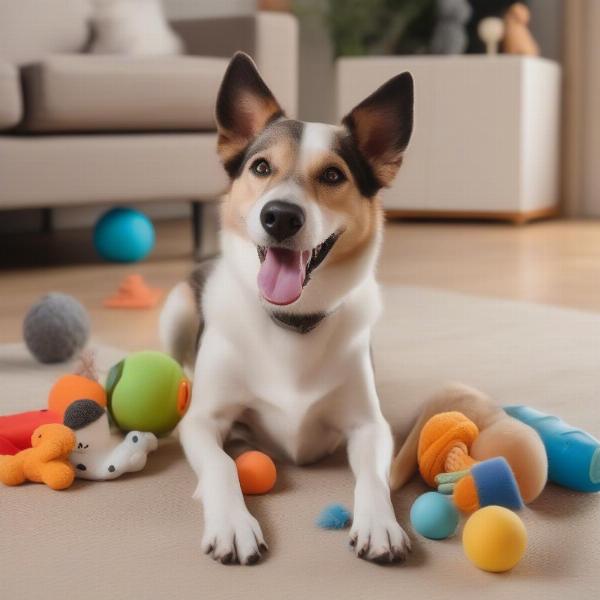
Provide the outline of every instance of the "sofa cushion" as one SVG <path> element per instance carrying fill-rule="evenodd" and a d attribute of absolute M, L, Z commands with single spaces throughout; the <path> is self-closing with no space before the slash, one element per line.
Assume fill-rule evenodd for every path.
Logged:
<path fill-rule="evenodd" d="M 91 0 L 0 0 L 0 57 L 4 60 L 18 64 L 23 64 L 37 60 L 49 54 L 57 53 L 78 52 L 84 49 L 90 36 Z"/>
<path fill-rule="evenodd" d="M 228 61 L 221 58 L 193 57 L 133 57 L 73 55 L 50 57 L 38 63 L 23 68 L 23 79 L 25 87 L 26 111 L 24 129 L 30 132 L 49 132 L 148 131 L 183 130 L 191 131 L 214 130 L 213 112 L 218 88 Z"/>
<path fill-rule="evenodd" d="M 17 69 L 11 64 L 0 61 L 0 130 L 11 128 L 18 124 L 22 116 L 22 101 L 21 88 Z"/>

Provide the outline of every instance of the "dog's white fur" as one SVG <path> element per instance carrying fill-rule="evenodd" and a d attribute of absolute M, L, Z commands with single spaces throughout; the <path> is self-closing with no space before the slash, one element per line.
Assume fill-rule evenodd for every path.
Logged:
<path fill-rule="evenodd" d="M 403 558 L 410 548 L 410 540 L 397 522 L 390 497 L 388 478 L 393 449 L 392 433 L 382 414 L 376 390 L 370 352 L 371 330 L 381 311 L 380 292 L 373 273 L 381 244 L 381 228 L 355 258 L 328 266 L 325 274 L 317 267 L 299 299 L 286 310 L 300 313 L 327 312 L 328 316 L 307 336 L 283 328 L 272 320 L 258 291 L 256 282 L 259 266 L 255 247 L 267 242 L 258 218 L 263 205 L 271 199 L 283 197 L 303 206 L 306 216 L 301 243 L 306 250 L 317 245 L 340 227 L 340 216 L 314 200 L 287 179 L 266 192 L 253 206 L 246 222 L 247 238 L 225 229 L 221 234 L 222 255 L 207 281 L 202 296 L 204 330 L 196 362 L 191 406 L 180 424 L 180 438 L 187 457 L 199 480 L 195 496 L 203 502 L 205 525 L 202 548 L 218 560 L 247 564 L 255 561 L 266 546 L 260 526 L 245 505 L 234 462 L 222 448 L 236 423 L 245 425 L 252 431 L 254 444 L 272 454 L 280 453 L 298 464 L 316 461 L 347 441 L 349 461 L 356 479 L 351 540 L 359 557 L 385 562 Z M 189 287 L 182 283 L 171 292 L 161 316 L 161 336 L 166 347 L 173 352 L 182 331 L 196 331 Z M 306 123 L 300 144 L 299 161 L 308 161 L 331 143 L 332 126 Z"/>

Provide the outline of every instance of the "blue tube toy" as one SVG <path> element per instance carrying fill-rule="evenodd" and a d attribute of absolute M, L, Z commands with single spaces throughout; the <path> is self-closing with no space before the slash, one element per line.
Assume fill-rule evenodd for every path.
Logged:
<path fill-rule="evenodd" d="M 600 441 L 584 431 L 569 425 L 556 416 L 548 415 L 530 407 L 518 405 L 504 407 L 505 412 L 515 418 L 532 427 L 540 436 L 547 452 L 549 469 L 548 474 L 548 480 L 570 489 L 582 492 L 600 492 Z"/>

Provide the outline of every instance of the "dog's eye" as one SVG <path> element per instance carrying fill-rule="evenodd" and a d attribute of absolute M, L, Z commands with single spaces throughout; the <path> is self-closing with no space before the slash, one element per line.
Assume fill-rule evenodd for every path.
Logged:
<path fill-rule="evenodd" d="M 337 185 L 343 182 L 346 178 L 342 171 L 336 167 L 329 167 L 323 171 L 319 178 L 321 182 L 330 185 Z"/>
<path fill-rule="evenodd" d="M 256 175 L 260 177 L 268 177 L 271 173 L 271 167 L 269 163 L 264 159 L 257 159 L 252 163 L 251 167 L 251 171 Z"/>

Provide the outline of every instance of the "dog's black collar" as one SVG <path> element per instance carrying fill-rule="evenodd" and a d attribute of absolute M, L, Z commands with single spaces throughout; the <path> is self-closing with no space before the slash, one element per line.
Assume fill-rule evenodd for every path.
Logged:
<path fill-rule="evenodd" d="M 270 315 L 274 322 L 281 327 L 300 334 L 304 334 L 308 333 L 314 329 L 327 317 L 328 313 L 323 312 L 306 314 L 297 314 L 281 312 L 271 312 Z"/>

